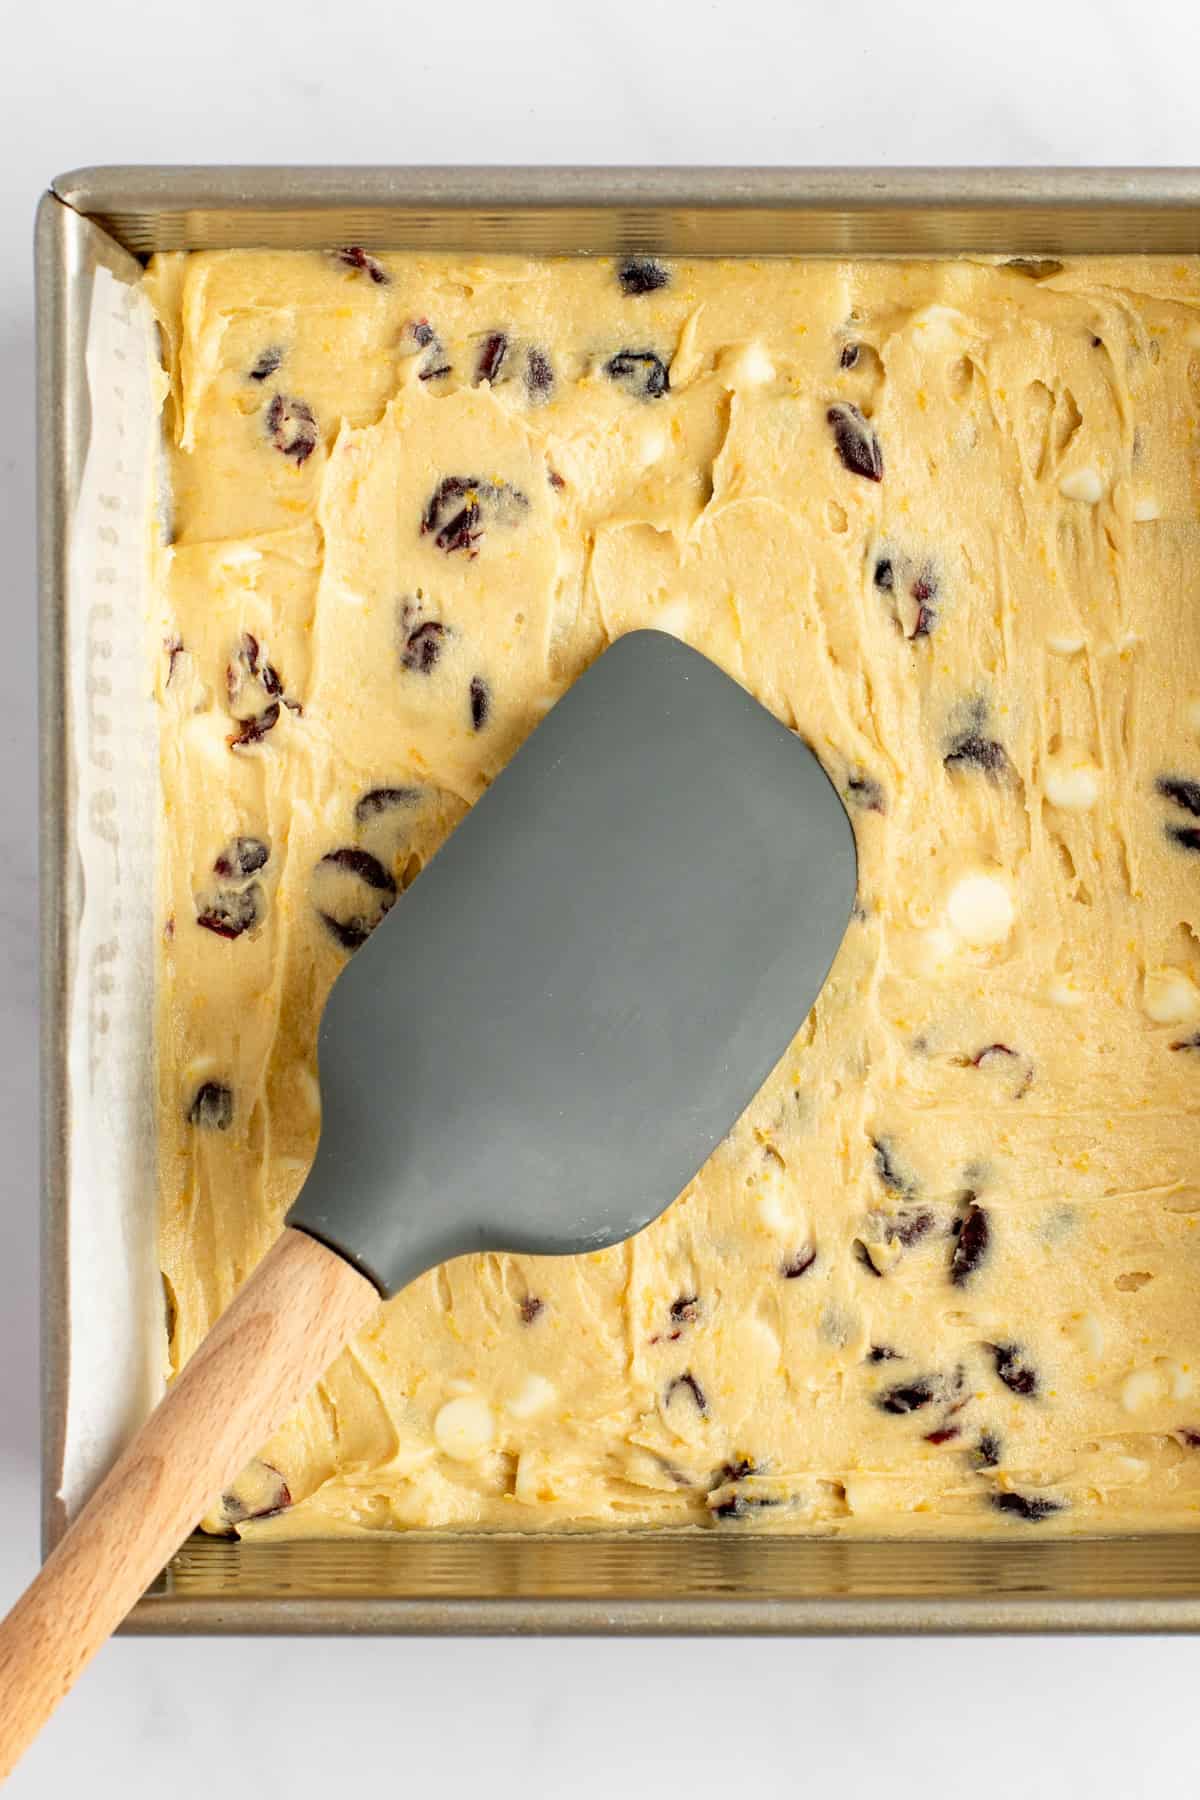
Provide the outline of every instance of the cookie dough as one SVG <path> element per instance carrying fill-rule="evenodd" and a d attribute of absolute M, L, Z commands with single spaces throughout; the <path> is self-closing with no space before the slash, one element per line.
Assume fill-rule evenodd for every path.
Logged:
<path fill-rule="evenodd" d="M 1195 1527 L 1200 1511 L 1200 460 L 1200 262 L 1153 258 L 932 262 L 557 260 L 395 255 L 330 251 L 157 257 L 146 280 L 164 332 L 170 472 L 158 664 L 163 842 L 158 1020 L 161 1247 L 177 1369 L 265 1251 L 304 1176 L 320 1126 L 313 1039 L 330 982 L 560 693 L 616 635 L 647 625 L 677 634 L 712 657 L 813 744 L 850 808 L 860 849 L 860 909 L 824 994 L 775 1074 L 694 1182 L 657 1224 L 625 1246 L 568 1261 L 491 1255 L 443 1266 L 390 1303 L 214 1512 L 209 1525 L 261 1538 L 422 1528 L 678 1527 L 789 1532 L 1017 1534 Z M 378 1071 L 404 1105 L 404 1067 Z"/>

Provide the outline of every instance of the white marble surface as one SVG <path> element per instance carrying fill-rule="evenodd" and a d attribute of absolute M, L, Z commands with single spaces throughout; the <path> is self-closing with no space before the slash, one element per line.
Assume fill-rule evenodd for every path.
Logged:
<path fill-rule="evenodd" d="M 35 813 L 31 225 L 37 193 L 56 171 L 89 162 L 160 161 L 1177 162 L 1200 161 L 1195 94 L 1200 13 L 1176 0 L 959 0 L 939 8 L 916 0 L 761 0 L 754 8 L 707 1 L 459 0 L 451 10 L 370 0 L 135 5 L 132 0 L 61 0 L 7 12 L 0 90 L 0 580 L 6 626 L 0 676 L 0 1135 L 5 1150 L 0 1225 L 0 1605 L 33 1573 L 36 1535 Z M 118 1643 L 101 1656 L 10 1788 L 30 1800 L 77 1795 L 318 1796 L 343 1768 L 402 1792 L 511 1796 L 823 1791 L 918 1796 L 1165 1796 L 1194 1786 L 1197 1645 L 1180 1641 L 464 1643 L 192 1640 Z"/>

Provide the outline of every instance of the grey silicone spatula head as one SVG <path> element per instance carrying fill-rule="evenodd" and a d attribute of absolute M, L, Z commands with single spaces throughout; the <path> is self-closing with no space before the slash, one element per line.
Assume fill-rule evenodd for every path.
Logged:
<path fill-rule="evenodd" d="M 339 977 L 324 1014 L 319 1051 L 324 1124 L 315 1165 L 288 1221 L 336 1248 L 390 1294 L 436 1263 L 472 1250 L 578 1253 L 611 1244 L 645 1227 L 679 1193 L 740 1115 L 802 1024 L 824 981 L 850 917 L 857 882 L 853 838 L 841 802 L 812 752 L 712 663 L 668 636 L 645 630 L 622 638 L 569 690 Z"/>

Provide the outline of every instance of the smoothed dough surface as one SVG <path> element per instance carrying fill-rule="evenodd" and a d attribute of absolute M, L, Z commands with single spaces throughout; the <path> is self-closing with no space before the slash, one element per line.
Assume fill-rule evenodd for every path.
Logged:
<path fill-rule="evenodd" d="M 391 1302 L 224 1500 L 209 1525 L 264 1537 L 403 1529 L 673 1526 L 788 1532 L 1063 1533 L 1192 1526 L 1200 1513 L 1200 468 L 1200 263 L 1155 258 L 1053 262 L 530 261 L 345 251 L 161 256 L 148 273 L 169 371 L 170 492 L 158 674 L 164 831 L 159 1029 L 162 1256 L 178 1368 L 268 1246 L 303 1177 L 319 1129 L 314 1030 L 335 974 L 555 699 L 615 635 L 655 625 L 701 648 L 812 742 L 847 802 L 859 841 L 861 906 L 825 992 L 778 1070 L 687 1192 L 635 1242 L 571 1261 L 489 1256 L 446 1265 Z M 404 1105 L 404 1068 L 379 1071 Z"/>

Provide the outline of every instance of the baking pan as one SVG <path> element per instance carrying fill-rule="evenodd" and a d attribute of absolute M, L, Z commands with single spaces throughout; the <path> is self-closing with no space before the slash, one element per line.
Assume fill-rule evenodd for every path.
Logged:
<path fill-rule="evenodd" d="M 570 254 L 645 250 L 694 255 L 1183 253 L 1200 251 L 1200 170 L 1015 170 L 106 168 L 80 171 L 56 180 L 40 205 L 37 230 L 42 813 L 43 1482 L 46 1547 L 62 1534 L 70 1499 L 63 1499 L 68 1400 L 93 1378 L 79 1351 L 84 1282 L 71 1297 L 69 1242 L 81 1208 L 96 1203 L 71 1155 L 70 1025 L 80 980 L 80 921 L 87 903 L 76 820 L 82 746 L 69 709 L 71 523 L 92 426 L 84 351 L 89 308 L 99 269 L 126 283 L 155 249 L 362 244 L 376 248 Z M 502 1632 L 1179 1631 L 1200 1629 L 1200 1534 L 1037 1542 L 786 1539 L 697 1533 L 507 1537 L 411 1534 L 395 1538 L 249 1545 L 194 1536 L 126 1622 L 132 1632 Z M 91 1448 L 97 1478 L 112 1445 Z"/>

